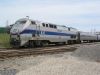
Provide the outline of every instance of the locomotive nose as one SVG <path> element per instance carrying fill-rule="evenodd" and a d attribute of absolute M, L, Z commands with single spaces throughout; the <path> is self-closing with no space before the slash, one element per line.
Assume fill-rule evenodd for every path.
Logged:
<path fill-rule="evenodd" d="M 19 29 L 15 28 L 13 28 L 10 33 L 11 34 L 10 37 L 10 44 L 13 46 L 11 47 L 17 46 L 15 47 L 19 47 L 20 43 L 20 33 Z"/>
<path fill-rule="evenodd" d="M 12 34 L 20 34 L 21 30 L 23 27 L 20 25 L 15 24 L 12 28 L 10 32 Z"/>
<path fill-rule="evenodd" d="M 13 28 L 12 33 L 19 33 L 19 29 L 14 29 Z"/>

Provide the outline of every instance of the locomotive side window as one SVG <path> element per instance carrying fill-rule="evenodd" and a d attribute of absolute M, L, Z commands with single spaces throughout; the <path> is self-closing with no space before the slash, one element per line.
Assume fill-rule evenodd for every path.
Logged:
<path fill-rule="evenodd" d="M 52 28 L 57 29 L 57 26 L 52 24 L 48 24 L 42 23 L 43 28 L 44 27 L 48 27 Z"/>
<path fill-rule="evenodd" d="M 48 24 L 46 24 L 46 27 L 48 27 Z"/>
<path fill-rule="evenodd" d="M 57 29 L 57 27 L 58 26 L 54 25 L 54 28 Z"/>
<path fill-rule="evenodd" d="M 76 35 L 71 35 L 71 38 L 76 38 Z"/>
<path fill-rule="evenodd" d="M 20 24 L 25 24 L 27 22 L 25 21 L 20 21 Z"/>
<path fill-rule="evenodd" d="M 68 28 L 68 31 L 70 31 L 70 28 Z"/>
<path fill-rule="evenodd" d="M 51 24 L 48 25 L 50 26 L 48 27 L 53 28 L 53 25 Z"/>
<path fill-rule="evenodd" d="M 31 21 L 31 24 L 36 24 L 35 21 Z"/>
<path fill-rule="evenodd" d="M 52 24 L 49 24 L 49 27 L 52 28 L 57 29 L 57 26 Z"/>
<path fill-rule="evenodd" d="M 45 27 L 45 23 L 42 23 L 43 27 Z"/>

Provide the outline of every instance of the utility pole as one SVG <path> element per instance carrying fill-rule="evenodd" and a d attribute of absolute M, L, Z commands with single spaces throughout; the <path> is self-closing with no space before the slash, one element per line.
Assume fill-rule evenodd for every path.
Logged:
<path fill-rule="evenodd" d="M 92 25 L 90 25 L 91 30 L 91 34 L 92 32 L 93 34 Z"/>
<path fill-rule="evenodd" d="M 9 30 L 10 26 L 8 24 L 8 19 L 6 22 L 6 32 L 9 33 L 10 32 L 10 28 Z"/>
<path fill-rule="evenodd" d="M 96 33 L 96 29 L 94 27 L 94 35 Z"/>
<path fill-rule="evenodd" d="M 6 26 L 8 26 L 8 19 L 6 22 Z"/>

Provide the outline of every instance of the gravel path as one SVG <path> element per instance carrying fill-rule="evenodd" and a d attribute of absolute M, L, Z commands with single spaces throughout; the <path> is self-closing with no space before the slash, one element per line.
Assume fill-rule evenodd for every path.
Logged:
<path fill-rule="evenodd" d="M 36 66 L 32 67 L 31 66 L 28 70 L 27 68 L 26 70 L 19 73 L 16 75 L 100 75 L 100 65 L 96 64 L 98 63 L 94 63 L 84 62 L 86 63 L 75 61 L 77 60 L 70 60 L 70 59 L 65 61 L 65 60 L 62 59 L 62 60 L 58 58 L 59 59 L 57 59 L 52 58 Z"/>
<path fill-rule="evenodd" d="M 72 57 L 76 57 L 81 60 L 92 61 L 98 61 L 99 63 L 100 59 L 100 44 L 95 44 L 91 45 L 88 45 L 90 46 L 84 45 L 80 47 L 74 52 L 70 55 L 74 56 Z"/>
<path fill-rule="evenodd" d="M 79 45 L 80 47 L 74 52 L 68 52 L 57 54 L 48 55 L 47 53 L 47 55 L 31 56 L 19 58 L 17 57 L 18 58 L 13 58 L 4 60 L 0 60 L 0 70 L 6 69 L 7 70 L 12 69 L 16 70 L 16 75 L 100 75 L 100 43 L 96 44 L 86 45 L 85 44 L 83 45 Z"/>

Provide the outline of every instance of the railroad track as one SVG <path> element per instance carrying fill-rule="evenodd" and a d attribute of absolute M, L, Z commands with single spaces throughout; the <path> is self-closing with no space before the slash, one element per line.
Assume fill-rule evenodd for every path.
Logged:
<path fill-rule="evenodd" d="M 23 56 L 34 55 L 47 54 L 51 54 L 65 52 L 71 52 L 76 50 L 78 46 L 79 47 L 81 45 L 91 45 L 96 43 L 84 43 L 82 44 L 77 44 L 69 45 L 55 46 L 53 44 L 52 48 L 51 46 L 46 47 L 32 48 L 24 48 L 20 49 L 8 48 L 9 49 L 4 48 L 0 48 L 0 58 L 4 58 L 2 59 L 6 58 L 19 56 Z"/>
<path fill-rule="evenodd" d="M 60 46 L 46 47 L 35 48 L 21 49 L 12 49 L 14 48 L 8 49 L 0 49 L 0 58 L 4 58 L 2 59 L 6 58 L 19 56 L 23 56 L 34 55 L 49 54 L 51 54 L 63 52 L 68 52 L 75 51 L 77 48 L 73 46 L 69 45 L 71 46 L 65 45 L 64 46 Z"/>

